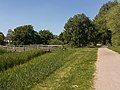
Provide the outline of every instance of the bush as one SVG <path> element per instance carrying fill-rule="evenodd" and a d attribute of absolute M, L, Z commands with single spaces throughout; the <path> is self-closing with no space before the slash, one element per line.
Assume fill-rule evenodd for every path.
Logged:
<path fill-rule="evenodd" d="M 57 39 L 51 39 L 49 42 L 50 45 L 62 45 L 65 44 L 61 41 Z"/>

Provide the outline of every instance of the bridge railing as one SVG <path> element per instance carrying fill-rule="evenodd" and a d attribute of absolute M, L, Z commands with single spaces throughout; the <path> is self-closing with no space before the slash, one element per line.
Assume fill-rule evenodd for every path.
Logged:
<path fill-rule="evenodd" d="M 58 49 L 63 49 L 64 47 L 64 45 L 40 45 L 42 44 L 38 45 L 39 44 L 35 45 L 22 45 L 14 46 L 16 45 L 4 46 L 0 46 L 2 48 L 6 49 L 8 51 L 13 51 L 14 53 L 14 51 L 18 52 L 27 51 L 34 49 L 39 49 L 39 48 L 44 50 L 45 51 L 52 51 Z"/>

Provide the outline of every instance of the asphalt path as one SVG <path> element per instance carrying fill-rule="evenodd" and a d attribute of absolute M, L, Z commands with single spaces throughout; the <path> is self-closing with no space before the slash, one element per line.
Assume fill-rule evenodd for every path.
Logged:
<path fill-rule="evenodd" d="M 120 90 L 120 54 L 117 53 L 105 47 L 101 48 L 99 48 L 98 51 L 98 59 L 96 65 L 96 70 L 95 85 L 95 90 Z"/>

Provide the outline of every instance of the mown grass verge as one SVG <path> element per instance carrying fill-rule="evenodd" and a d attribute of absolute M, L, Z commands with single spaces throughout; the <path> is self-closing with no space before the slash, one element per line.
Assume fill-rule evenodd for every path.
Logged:
<path fill-rule="evenodd" d="M 120 46 L 109 46 L 111 47 L 107 47 L 110 49 L 119 53 L 120 53 Z"/>
<path fill-rule="evenodd" d="M 32 90 L 93 90 L 94 86 L 93 88 L 94 81 L 93 83 L 94 79 L 95 67 L 95 63 L 97 59 L 97 49 L 83 48 L 85 49 L 79 49 L 70 57 L 71 61 L 68 62 L 63 66 L 48 77 L 44 82 L 39 84 L 35 86 Z"/>
<path fill-rule="evenodd" d="M 5 90 L 29 90 L 33 89 L 44 90 L 89 90 L 92 88 L 94 75 L 95 69 L 95 65 L 97 54 L 97 49 L 89 49 L 84 48 L 82 49 L 76 49 L 64 50 L 57 51 L 50 53 L 48 53 L 39 57 L 35 58 L 32 60 L 24 64 L 17 66 L 2 73 L 0 73 L 0 89 Z M 50 82 L 51 83 L 47 83 L 47 86 L 45 86 L 46 88 L 40 89 L 36 88 L 36 84 L 39 87 L 40 84 L 42 84 L 46 83 L 46 80 Z M 48 88 L 46 87 L 55 83 L 57 83 L 54 87 L 53 89 Z M 59 80 L 54 77 L 55 75 L 57 78 L 61 78 Z M 57 74 L 56 76 L 55 72 L 61 74 Z M 51 81 L 53 80 L 54 82 Z"/>
<path fill-rule="evenodd" d="M 34 50 L 22 52 L 18 52 L 6 53 L 2 55 L 0 55 L 0 71 L 3 71 L 9 69 L 7 68 L 11 68 L 17 65 L 22 64 L 28 61 L 37 56 L 41 55 L 45 53 L 45 51 L 38 49 L 40 50 Z"/>

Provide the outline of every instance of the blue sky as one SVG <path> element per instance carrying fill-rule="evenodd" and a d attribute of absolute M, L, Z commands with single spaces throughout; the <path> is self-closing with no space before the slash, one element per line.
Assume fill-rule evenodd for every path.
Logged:
<path fill-rule="evenodd" d="M 105 3 L 111 0 L 0 0 L 0 32 L 2 32 L 5 34 L 7 34 L 8 29 L 13 29 L 17 27 L 17 26 L 26 25 L 33 25 L 35 30 L 38 31 L 42 29 L 46 29 L 51 31 L 52 33 L 57 35 L 64 30 L 64 25 L 70 17 L 71 17 L 76 14 L 83 13 L 84 13 L 89 17 L 92 19 L 93 19 L 98 12 L 101 6 Z"/>

